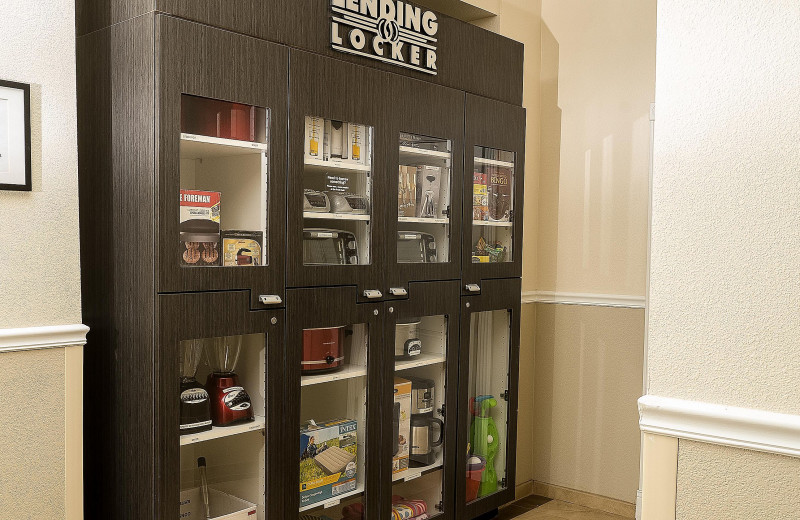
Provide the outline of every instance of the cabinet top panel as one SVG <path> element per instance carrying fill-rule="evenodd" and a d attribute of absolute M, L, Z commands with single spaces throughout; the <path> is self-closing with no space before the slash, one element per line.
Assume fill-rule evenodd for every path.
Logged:
<path fill-rule="evenodd" d="M 456 19 L 396 0 L 241 0 L 236 2 L 169 0 L 114 0 L 102 2 L 98 0 L 77 0 L 77 33 L 81 35 L 148 12 L 155 11 L 279 43 L 331 57 L 451 87 L 478 95 L 518 105 L 522 103 L 523 73 L 523 44 Z"/>

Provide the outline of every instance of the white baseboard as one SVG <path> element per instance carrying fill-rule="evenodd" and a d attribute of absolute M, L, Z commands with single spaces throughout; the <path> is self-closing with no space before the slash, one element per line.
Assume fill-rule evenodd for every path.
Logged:
<path fill-rule="evenodd" d="M 89 328 L 82 324 L 65 325 L 8 329 L 0 329 L 0 352 L 32 350 L 52 348 L 59 348 L 85 345 Z"/>
<path fill-rule="evenodd" d="M 645 309 L 645 296 L 584 293 L 555 292 L 551 291 L 526 291 L 522 293 L 522 303 L 541 303 L 556 304 L 579 305 L 611 307 Z"/>
<path fill-rule="evenodd" d="M 646 395 L 639 399 L 640 428 L 643 432 L 726 446 L 753 450 L 800 458 L 800 416 L 776 413 L 760 410 L 724 406 L 716 404 L 661 397 L 653 395 Z"/>

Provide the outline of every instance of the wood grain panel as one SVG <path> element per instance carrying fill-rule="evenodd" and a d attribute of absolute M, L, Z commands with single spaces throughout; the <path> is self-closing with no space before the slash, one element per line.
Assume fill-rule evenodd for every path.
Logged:
<path fill-rule="evenodd" d="M 462 261 L 462 293 L 469 294 L 463 289 L 463 285 L 476 283 L 480 285 L 482 280 L 494 278 L 521 278 L 522 264 L 524 184 L 526 112 L 523 108 L 468 94 L 466 98 L 466 105 L 463 190 Z M 473 230 L 472 225 L 472 189 L 474 166 L 474 146 L 483 146 L 515 153 L 514 186 L 512 261 L 501 263 L 472 263 Z"/>
<path fill-rule="evenodd" d="M 155 7 L 155 0 L 77 0 L 75 5 L 76 13 L 76 33 L 78 37 L 96 30 L 102 29 L 114 24 L 154 11 Z"/>
<path fill-rule="evenodd" d="M 158 10 L 184 18 L 246 34 L 368 67 L 401 74 L 424 81 L 447 86 L 521 106 L 523 85 L 522 72 L 524 49 L 523 44 L 439 13 L 438 48 L 438 76 L 433 76 L 361 57 L 337 52 L 330 47 L 330 0 L 242 0 L 235 2 L 220 2 L 216 0 L 157 0 Z"/>
<path fill-rule="evenodd" d="M 157 16 L 157 71 L 158 185 L 159 247 L 156 252 L 159 285 L 158 292 L 174 292 L 208 290 L 250 289 L 252 308 L 265 308 L 257 299 L 262 293 L 284 297 L 285 246 L 286 132 L 288 85 L 288 49 L 279 45 L 166 16 Z M 179 250 L 180 128 L 181 97 L 183 93 L 263 107 L 270 110 L 270 172 L 268 186 L 268 264 L 253 268 L 181 267 Z M 226 203 L 223 192 L 222 208 L 223 222 Z"/>
<path fill-rule="evenodd" d="M 153 16 L 145 16 L 77 39 L 79 176 L 83 320 L 91 329 L 85 351 L 84 398 L 85 509 L 87 518 L 152 519 L 155 487 L 153 430 L 155 426 L 151 395 L 154 383 L 153 343 L 155 300 L 153 248 L 154 218 L 154 107 Z"/>

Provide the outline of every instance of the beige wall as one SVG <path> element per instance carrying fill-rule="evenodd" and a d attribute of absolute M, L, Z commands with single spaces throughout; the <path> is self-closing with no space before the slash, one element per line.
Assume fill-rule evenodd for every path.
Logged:
<path fill-rule="evenodd" d="M 638 484 L 639 450 L 638 416 L 636 402 L 641 393 L 643 351 L 644 309 L 610 309 L 596 306 L 536 304 L 536 334 L 534 432 L 534 480 L 630 502 L 634 501 Z"/>
<path fill-rule="evenodd" d="M 0 328 L 18 328 L 81 323 L 79 273 L 74 2 L 66 0 L 5 0 L 0 25 L 3 50 L 0 54 L 0 79 L 31 83 L 32 163 L 32 193 L 0 192 L 0 287 L 3 297 L 0 307 Z M 81 458 L 80 347 L 68 352 L 64 349 L 0 353 L 0 368 L 4 384 L 0 399 L 0 520 L 27 518 L 82 519 Z"/>
<path fill-rule="evenodd" d="M 542 53 L 541 124 L 542 130 L 538 241 L 538 290 L 598 294 L 644 295 L 646 275 L 650 131 L 649 126 L 649 107 L 654 98 L 655 64 L 655 0 L 542 0 Z"/>
<path fill-rule="evenodd" d="M 648 376 L 650 394 L 800 415 L 800 349 L 800 203 L 800 147 L 800 97 L 800 46 L 800 11 L 793 0 L 776 0 L 769 2 L 690 0 L 659 2 L 656 110 Z M 797 516 L 800 463 L 795 459 L 681 441 L 678 465 L 677 519 L 783 519 Z"/>

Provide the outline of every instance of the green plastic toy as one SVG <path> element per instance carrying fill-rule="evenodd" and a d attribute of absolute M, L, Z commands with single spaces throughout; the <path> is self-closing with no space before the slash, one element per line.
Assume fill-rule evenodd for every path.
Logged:
<path fill-rule="evenodd" d="M 494 460 L 499 448 L 499 434 L 495 422 L 489 415 L 489 410 L 498 404 L 493 395 L 483 395 L 472 399 L 471 410 L 474 417 L 470 429 L 470 443 L 474 454 L 484 457 L 486 461 L 486 468 L 482 475 L 477 497 L 487 496 L 498 490 L 497 475 L 494 465 Z"/>

